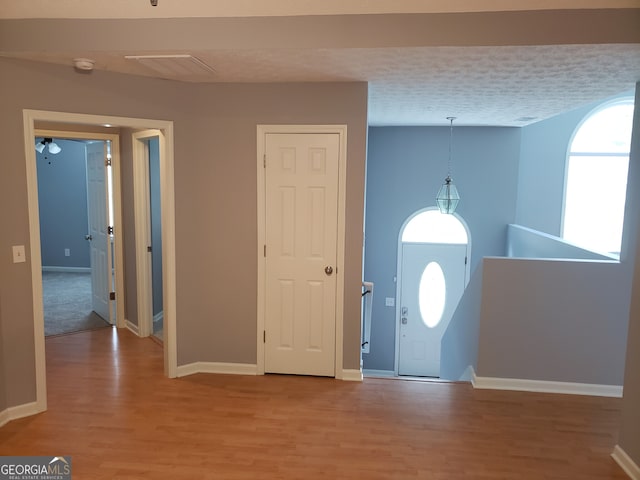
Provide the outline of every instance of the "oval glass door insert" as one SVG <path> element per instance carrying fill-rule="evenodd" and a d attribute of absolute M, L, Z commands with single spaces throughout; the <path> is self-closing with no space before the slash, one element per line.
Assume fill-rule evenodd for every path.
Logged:
<path fill-rule="evenodd" d="M 425 268 L 420 279 L 419 290 L 419 308 L 422 321 L 427 327 L 432 328 L 436 327 L 441 321 L 444 310 L 446 298 L 446 288 L 443 270 L 437 262 L 430 262 Z"/>

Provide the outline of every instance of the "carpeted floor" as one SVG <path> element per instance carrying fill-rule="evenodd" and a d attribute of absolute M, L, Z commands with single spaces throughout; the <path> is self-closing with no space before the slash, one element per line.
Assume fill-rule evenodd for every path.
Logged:
<path fill-rule="evenodd" d="M 43 292 L 45 336 L 49 336 L 107 327 L 111 325 L 92 311 L 91 298 L 91 273 L 43 272 Z"/>

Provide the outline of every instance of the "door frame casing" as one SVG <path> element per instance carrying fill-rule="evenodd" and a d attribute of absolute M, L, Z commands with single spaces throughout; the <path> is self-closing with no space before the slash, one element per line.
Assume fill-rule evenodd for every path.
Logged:
<path fill-rule="evenodd" d="M 151 244 L 151 226 L 149 172 L 148 146 L 144 141 L 152 138 L 159 137 L 160 166 L 163 162 L 165 138 L 161 131 L 157 129 L 148 129 L 132 133 L 134 183 L 134 210 L 136 237 L 135 239 L 136 253 L 137 316 L 138 316 L 137 334 L 142 337 L 150 336 L 153 332 L 153 303 L 152 260 L 146 248 Z"/>
<path fill-rule="evenodd" d="M 438 206 L 430 206 L 416 211 L 406 218 L 399 230 L 398 237 L 396 277 L 396 301 L 395 324 L 395 341 L 394 364 L 394 376 L 399 376 L 400 338 L 401 304 L 400 300 L 402 291 L 402 236 L 405 229 L 409 222 L 415 217 L 421 213 L 431 210 L 437 210 Z M 456 213 L 451 214 L 462 224 L 466 231 L 467 235 L 466 253 L 467 259 L 465 275 L 465 289 L 470 279 L 470 273 L 471 263 L 470 259 L 472 240 L 469 228 L 464 219 Z M 424 242 L 425 246 L 431 243 Z M 413 243 L 422 243 L 420 242 L 410 242 Z"/>
<path fill-rule="evenodd" d="M 337 224 L 337 254 L 335 274 L 336 279 L 335 332 L 335 378 L 340 379 L 344 378 L 343 366 L 344 288 L 346 196 L 347 140 L 347 125 L 257 125 L 257 226 L 258 231 L 257 254 L 257 342 L 256 373 L 263 376 L 265 372 L 265 344 L 264 346 L 266 287 L 266 258 L 264 254 L 266 242 L 266 177 L 265 173 L 266 143 L 266 135 L 271 134 L 339 134 L 338 199 Z"/>
<path fill-rule="evenodd" d="M 23 114 L 24 149 L 25 153 L 31 270 L 36 390 L 36 399 L 31 414 L 47 410 L 46 369 L 44 326 L 41 247 L 36 157 L 34 146 L 36 131 L 40 133 L 50 131 L 46 129 L 35 129 L 36 122 L 79 125 L 90 128 L 82 131 L 66 130 L 59 132 L 63 137 L 101 139 L 100 133 L 90 132 L 92 126 L 103 133 L 105 125 L 123 128 L 145 129 L 156 128 L 164 132 L 166 140 L 163 184 L 163 240 L 165 249 L 163 253 L 166 266 L 166 297 L 165 304 L 169 308 L 165 313 L 164 371 L 169 378 L 176 377 L 177 366 L 176 317 L 175 228 L 173 169 L 173 122 L 147 119 L 24 109 Z M 112 153 L 114 216 L 114 223 L 119 227 L 114 230 L 116 262 L 123 262 L 123 238 L 120 177 L 120 147 L 119 134 L 114 134 L 118 137 Z M 125 295 L 124 282 L 124 262 L 116 267 L 116 288 L 120 297 L 116 314 L 116 327 L 121 328 L 125 327 L 124 308 Z"/>

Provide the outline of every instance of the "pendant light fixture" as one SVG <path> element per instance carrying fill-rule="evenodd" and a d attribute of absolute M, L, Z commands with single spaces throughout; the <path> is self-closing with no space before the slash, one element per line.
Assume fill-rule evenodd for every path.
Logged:
<path fill-rule="evenodd" d="M 439 209 L 442 214 L 453 214 L 459 202 L 460 197 L 456 187 L 453 183 L 451 176 L 452 143 L 453 137 L 453 122 L 457 117 L 446 117 L 450 122 L 450 128 L 449 151 L 447 175 L 444 182 L 439 191 L 436 197 L 437 204 Z"/>
<path fill-rule="evenodd" d="M 54 142 L 52 138 L 46 138 L 35 144 L 35 150 L 42 154 L 46 146 L 48 146 L 49 153 L 53 154 L 57 154 L 61 152 L 61 147 Z"/>

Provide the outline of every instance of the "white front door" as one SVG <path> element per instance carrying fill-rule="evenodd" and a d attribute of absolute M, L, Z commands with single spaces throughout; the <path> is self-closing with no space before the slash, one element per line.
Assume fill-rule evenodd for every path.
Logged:
<path fill-rule="evenodd" d="M 440 353 L 441 339 L 465 289 L 466 266 L 465 262 L 467 245 L 444 244 L 403 243 L 402 248 L 399 341 L 398 375 L 440 377 Z"/>
<path fill-rule="evenodd" d="M 289 134 L 271 133 L 266 135 L 265 208 L 266 232 L 265 327 L 265 372 L 327 376 L 335 376 L 336 322 L 336 280 L 338 205 L 338 180 L 340 149 L 340 136 L 334 133 L 304 134 Z"/>
<path fill-rule="evenodd" d="M 100 316 L 111 323 L 109 294 L 111 290 L 111 266 L 110 236 L 107 229 L 109 220 L 108 211 L 108 200 L 105 158 L 105 142 L 95 142 L 87 145 L 87 157 L 88 214 L 91 270 L 92 288 L 92 308 Z"/>

